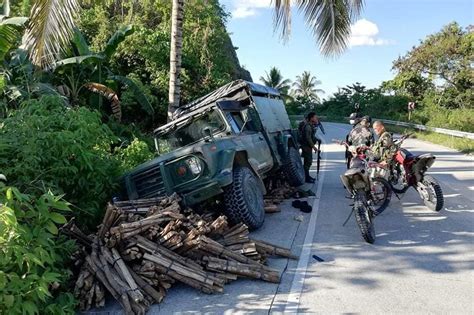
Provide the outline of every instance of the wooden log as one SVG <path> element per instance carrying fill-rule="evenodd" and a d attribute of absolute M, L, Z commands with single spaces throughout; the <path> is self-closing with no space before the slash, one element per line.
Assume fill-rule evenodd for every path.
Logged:
<path fill-rule="evenodd" d="M 152 254 L 159 254 L 169 259 L 190 267 L 197 270 L 203 270 L 202 266 L 198 264 L 191 259 L 182 256 L 158 244 L 154 243 L 139 235 L 134 237 L 134 240 L 137 244 L 137 246 L 148 252 Z"/>
<path fill-rule="evenodd" d="M 171 211 L 168 211 L 160 213 L 142 219 L 138 221 L 128 223 L 124 223 L 110 229 L 111 234 L 120 235 L 122 240 L 123 240 L 146 231 L 150 226 L 170 221 L 174 219 L 179 219 L 183 217 L 182 214 Z M 179 207 L 179 205 L 172 205 L 166 209 L 169 209 Z"/>
<path fill-rule="evenodd" d="M 103 270 L 105 275 L 109 281 L 114 287 L 120 295 L 120 300 L 126 312 L 133 314 L 131 305 L 130 301 L 128 297 L 131 292 L 132 292 L 125 282 L 121 280 L 119 275 L 115 272 L 111 270 L 107 262 L 105 257 L 102 255 L 96 255 L 96 263 L 99 263 L 100 268 Z M 94 253 L 93 256 L 94 258 Z"/>
<path fill-rule="evenodd" d="M 92 239 L 81 231 L 75 224 L 75 220 L 73 217 L 71 220 L 62 227 L 61 227 L 60 231 L 64 234 L 70 237 L 75 239 L 80 243 L 84 245 L 89 248 L 91 247 L 92 243 Z"/>
<path fill-rule="evenodd" d="M 108 203 L 107 205 L 105 214 L 101 225 L 97 234 L 100 240 L 104 238 L 106 232 L 108 231 L 115 220 L 116 210 L 117 210 L 112 204 Z"/>
<path fill-rule="evenodd" d="M 131 274 L 133 278 L 143 291 L 147 293 L 150 297 L 152 297 L 154 301 L 158 302 L 156 303 L 161 303 L 164 297 L 164 295 L 160 294 L 161 293 L 157 291 L 144 280 L 133 271 L 130 271 L 130 275 Z"/>
<path fill-rule="evenodd" d="M 92 257 L 95 255 L 88 255 L 86 258 L 87 263 L 87 267 L 90 271 L 94 273 L 101 282 L 107 289 L 116 300 L 121 304 L 124 311 L 126 315 L 132 315 L 131 307 L 126 294 L 120 294 L 114 286 L 114 285 L 109 282 L 109 280 L 100 266 L 100 263 L 96 257 Z"/>
<path fill-rule="evenodd" d="M 179 274 L 188 278 L 193 279 L 203 284 L 212 286 L 215 282 L 212 276 L 207 275 L 205 271 L 196 270 L 189 267 L 180 263 L 161 256 L 145 253 L 143 258 L 153 262 L 159 265 L 175 272 Z M 169 275 L 174 278 L 170 273 Z"/>
<path fill-rule="evenodd" d="M 278 206 L 274 205 L 268 205 L 264 207 L 265 213 L 272 213 L 281 212 L 281 210 Z"/>
<path fill-rule="evenodd" d="M 221 244 L 208 238 L 205 236 L 201 236 L 197 239 L 200 241 L 198 248 L 203 248 L 210 252 L 214 254 L 214 256 L 218 256 L 232 259 L 242 263 L 253 264 L 259 264 L 259 263 L 243 255 L 234 252 L 228 249 Z"/>
<path fill-rule="evenodd" d="M 143 258 L 152 261 L 156 264 L 156 269 L 162 273 L 171 277 L 178 281 L 200 290 L 206 293 L 221 292 L 223 291 L 223 288 L 214 284 L 213 282 L 210 283 L 201 277 L 194 275 L 181 266 L 177 263 L 173 267 L 173 263 L 165 258 L 145 253 Z"/>
<path fill-rule="evenodd" d="M 258 251 L 267 255 L 274 255 L 288 258 L 293 259 L 298 259 L 298 256 L 295 255 L 291 253 L 290 249 L 271 244 L 263 241 L 259 240 L 252 239 L 252 242 L 254 242 Z"/>
<path fill-rule="evenodd" d="M 213 270 L 220 270 L 238 275 L 257 279 L 261 279 L 265 281 L 277 283 L 281 282 L 280 281 L 280 276 L 277 270 L 268 270 L 263 266 L 259 266 L 247 264 L 237 263 L 239 262 L 225 260 L 212 257 L 204 257 L 203 259 L 206 263 L 206 268 Z"/>
<path fill-rule="evenodd" d="M 131 275 L 129 270 L 120 256 L 119 252 L 114 248 L 112 248 L 111 253 L 112 251 L 112 256 L 114 260 L 114 267 L 118 265 L 118 268 L 121 272 L 122 277 L 127 283 L 133 292 L 134 300 L 137 303 L 143 300 L 143 296 L 140 291 L 135 281 Z M 107 248 L 103 247 L 105 251 Z"/>

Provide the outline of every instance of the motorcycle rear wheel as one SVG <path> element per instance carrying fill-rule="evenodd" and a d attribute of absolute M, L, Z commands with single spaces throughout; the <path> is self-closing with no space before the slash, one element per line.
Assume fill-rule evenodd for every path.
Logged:
<path fill-rule="evenodd" d="M 428 194 L 428 199 L 423 198 L 424 203 L 430 210 L 438 212 L 443 208 L 444 204 L 444 198 L 442 190 L 437 180 L 429 175 L 425 175 L 422 182 Z"/>
<path fill-rule="evenodd" d="M 354 212 L 358 226 L 365 241 L 371 244 L 375 243 L 375 238 L 376 238 L 372 212 L 366 202 L 365 192 L 358 192 L 355 197 L 354 206 Z"/>

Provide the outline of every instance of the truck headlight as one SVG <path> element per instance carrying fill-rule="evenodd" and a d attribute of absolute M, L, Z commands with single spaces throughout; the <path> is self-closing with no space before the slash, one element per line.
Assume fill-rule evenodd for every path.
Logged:
<path fill-rule="evenodd" d="M 202 165 L 200 161 L 197 157 L 191 157 L 187 159 L 186 158 L 186 162 L 187 166 L 193 175 L 197 175 L 201 174 L 202 170 Z"/>

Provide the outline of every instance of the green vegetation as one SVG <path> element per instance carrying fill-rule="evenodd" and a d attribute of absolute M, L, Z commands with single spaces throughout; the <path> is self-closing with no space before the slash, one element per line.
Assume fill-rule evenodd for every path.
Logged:
<path fill-rule="evenodd" d="M 67 0 L 56 9 L 41 10 L 26 23 L 27 18 L 0 19 L 0 119 L 0 173 L 5 174 L 12 189 L 0 187 L 0 313 L 17 314 L 73 314 L 76 303 L 69 286 L 69 259 L 76 246 L 58 234 L 58 227 L 72 217 L 86 231 L 96 227 L 102 216 L 105 205 L 117 191 L 120 175 L 155 156 L 150 132 L 166 121 L 169 63 L 171 1 L 155 0 L 142 2 L 130 1 L 82 2 L 82 10 L 66 15 L 77 3 L 73 0 Z M 184 22 L 182 84 L 183 103 L 196 98 L 231 80 L 240 78 L 251 79 L 249 73 L 240 66 L 225 26 L 227 17 L 217 1 L 194 0 L 186 2 L 187 11 Z M 48 8 L 52 1 L 42 0 L 12 5 L 11 16 L 29 15 L 31 7 Z M 39 40 L 40 34 L 67 23 L 69 30 L 56 34 L 62 38 L 55 43 L 50 36 Z M 26 32 L 29 51 L 18 48 Z M 80 17 L 77 28 L 70 23 L 76 14 Z M 40 57 L 52 53 L 55 59 Z M 58 25 L 54 18 L 62 19 Z"/>
<path fill-rule="evenodd" d="M 69 204 L 58 197 L 48 193 L 35 197 L 21 193 L 17 188 L 7 187 L 0 184 L 0 309 L 3 314 L 73 314 L 75 303 L 73 295 L 67 292 L 66 283 L 71 274 L 66 263 L 74 248 L 74 241 L 67 240 L 63 237 L 58 237 L 58 226 L 66 222 L 65 215 L 71 212 Z"/>
<path fill-rule="evenodd" d="M 402 126 L 387 125 L 386 128 L 391 132 L 403 134 L 412 133 L 414 138 L 430 142 L 452 148 L 457 150 L 463 153 L 469 154 L 474 153 L 474 140 L 446 135 L 433 132 L 416 130 L 411 128 L 402 127 Z"/>

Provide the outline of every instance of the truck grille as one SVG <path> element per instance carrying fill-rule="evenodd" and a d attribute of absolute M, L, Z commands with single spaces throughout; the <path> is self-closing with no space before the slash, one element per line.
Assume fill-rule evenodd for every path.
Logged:
<path fill-rule="evenodd" d="M 139 198 L 144 198 L 157 197 L 166 195 L 166 189 L 165 189 L 162 175 L 160 171 L 160 165 L 156 165 L 151 168 L 140 173 L 131 176 L 134 183 L 138 197 Z"/>

